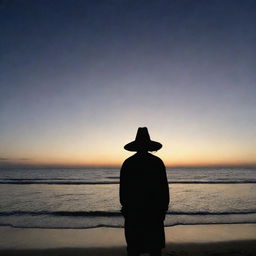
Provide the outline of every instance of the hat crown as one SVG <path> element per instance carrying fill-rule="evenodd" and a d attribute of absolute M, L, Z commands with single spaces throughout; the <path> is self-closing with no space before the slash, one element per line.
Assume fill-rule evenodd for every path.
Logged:
<path fill-rule="evenodd" d="M 137 131 L 137 132 L 136 136 L 135 141 L 142 142 L 148 142 L 150 141 L 150 137 L 147 127 L 139 127 Z"/>

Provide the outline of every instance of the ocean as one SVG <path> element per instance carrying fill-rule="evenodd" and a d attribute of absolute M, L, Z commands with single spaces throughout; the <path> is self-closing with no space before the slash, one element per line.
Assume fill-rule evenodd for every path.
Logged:
<path fill-rule="evenodd" d="M 1 168 L 0 173 L 0 226 L 6 226 L 28 228 L 72 228 L 79 229 L 99 227 L 123 227 L 124 221 L 120 213 L 119 192 L 119 168 L 91 168 L 71 169 L 49 168 L 23 168 L 9 169 Z M 167 168 L 171 202 L 165 221 L 165 226 L 194 224 L 241 223 L 256 223 L 256 168 L 230 168 Z"/>

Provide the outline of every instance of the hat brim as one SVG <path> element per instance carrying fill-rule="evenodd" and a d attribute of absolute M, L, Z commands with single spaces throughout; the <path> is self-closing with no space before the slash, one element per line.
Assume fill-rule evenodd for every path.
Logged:
<path fill-rule="evenodd" d="M 136 141 L 133 141 L 125 145 L 124 148 L 125 149 L 129 151 L 136 151 L 143 150 L 152 151 L 156 151 L 162 148 L 162 144 L 158 142 L 153 141 L 149 140 L 151 141 L 144 143 L 140 143 Z"/>

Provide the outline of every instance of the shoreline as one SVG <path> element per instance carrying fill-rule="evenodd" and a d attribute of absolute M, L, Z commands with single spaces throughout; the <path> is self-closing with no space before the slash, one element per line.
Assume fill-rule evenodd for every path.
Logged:
<path fill-rule="evenodd" d="M 165 249 L 162 250 L 162 256 L 225 256 L 223 255 L 232 256 L 254 256 L 256 249 L 255 240 L 249 240 L 247 241 L 232 241 L 228 242 L 208 243 L 198 244 L 194 243 L 174 244 L 167 244 Z M 102 247 L 96 248 L 92 247 L 88 248 L 74 248 L 66 247 L 46 249 L 12 249 L 0 250 L 1 256 L 55 256 L 121 256 L 127 256 L 126 249 L 123 245 L 122 247 Z M 143 254 L 144 256 L 149 254 Z"/>
<path fill-rule="evenodd" d="M 126 246 L 123 228 L 104 228 L 82 229 L 41 229 L 0 227 L 0 254 L 4 256 L 19 255 L 34 255 L 38 256 L 43 255 L 51 255 L 53 256 L 62 255 L 66 256 L 71 255 L 105 256 L 106 255 L 126 255 Z M 185 255 L 219 255 L 252 256 L 256 250 L 256 224 L 210 224 L 205 225 L 179 225 L 165 228 L 166 240 L 166 247 L 163 251 L 163 255 L 174 255 L 178 256 Z"/>

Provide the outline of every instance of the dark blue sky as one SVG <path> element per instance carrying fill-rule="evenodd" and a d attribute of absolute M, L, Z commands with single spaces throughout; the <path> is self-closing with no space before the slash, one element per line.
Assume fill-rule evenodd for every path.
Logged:
<path fill-rule="evenodd" d="M 121 162 L 123 157 L 122 146 L 134 138 L 138 126 L 148 126 L 154 137 L 164 144 L 161 155 L 167 163 L 211 163 L 256 163 L 256 108 L 255 104 L 256 86 L 256 45 L 256 1 L 215 0 L 181 1 L 149 1 L 110 0 L 102 1 L 23 1 L 0 1 L 0 124 L 0 156 L 3 164 L 21 161 L 25 158 L 32 163 L 70 163 L 85 164 L 104 163 L 111 164 Z"/>

